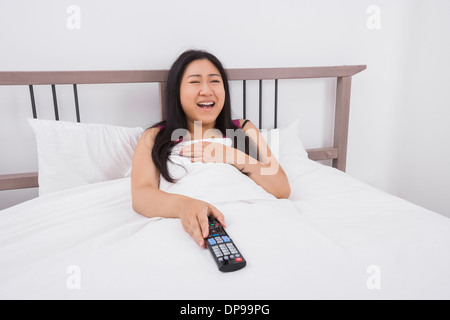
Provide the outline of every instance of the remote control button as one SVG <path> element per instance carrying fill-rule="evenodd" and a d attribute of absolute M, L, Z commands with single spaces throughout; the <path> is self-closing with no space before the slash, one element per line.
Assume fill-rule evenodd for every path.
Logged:
<path fill-rule="evenodd" d="M 228 236 L 222 236 L 223 241 L 226 242 L 231 242 L 231 241 Z"/>
<path fill-rule="evenodd" d="M 237 262 L 241 262 L 242 260 L 243 259 L 239 257 L 234 260 Z"/>
<path fill-rule="evenodd" d="M 232 243 L 227 243 L 226 245 L 231 252 L 231 253 L 235 254 L 238 253 L 238 252 Z"/>
<path fill-rule="evenodd" d="M 208 239 L 209 244 L 211 245 L 215 245 L 216 243 L 216 242 L 213 238 L 209 238 L 211 239 Z"/>

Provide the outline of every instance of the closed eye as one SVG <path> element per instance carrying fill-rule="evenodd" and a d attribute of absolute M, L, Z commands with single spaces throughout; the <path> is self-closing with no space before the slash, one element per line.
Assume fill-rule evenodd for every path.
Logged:
<path fill-rule="evenodd" d="M 193 84 L 198 84 L 201 82 L 197 81 L 191 81 L 188 83 Z M 220 83 L 220 81 L 218 80 L 212 80 L 211 83 Z"/>

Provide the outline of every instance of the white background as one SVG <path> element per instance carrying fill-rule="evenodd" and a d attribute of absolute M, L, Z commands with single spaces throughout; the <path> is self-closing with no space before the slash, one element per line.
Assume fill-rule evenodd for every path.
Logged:
<path fill-rule="evenodd" d="M 378 188 L 450 217 L 449 183 L 450 91 L 450 0 L 382 0 L 256 1 L 178 0 L 163 1 L 135 0 L 118 1 L 104 0 L 28 0 L 0 0 L 0 71 L 167 69 L 180 53 L 189 48 L 204 49 L 216 54 L 227 68 L 316 66 L 366 64 L 368 69 L 353 77 L 347 170 L 349 174 Z M 129 126 L 149 126 L 160 118 L 156 86 L 148 85 L 98 85 L 79 87 L 82 121 L 107 123 Z M 303 129 L 302 138 L 307 148 L 324 146 L 332 142 L 331 131 L 335 81 L 319 80 L 284 81 L 280 86 L 280 127 L 298 117 L 302 119 Z M 26 87 L 0 87 L 0 174 L 37 171 L 36 141 L 25 119 L 32 116 L 28 91 Z M 37 86 L 35 90 L 39 118 L 50 119 L 54 118 L 50 86 Z M 58 86 L 61 120 L 75 121 L 71 86 Z M 0 191 L 0 209 L 37 195 L 37 190 Z M 71 4 L 80 7 L 80 29 L 68 29 L 67 22 L 72 16 L 66 10 Z M 233 108 L 236 117 L 241 117 L 241 85 L 232 83 Z M 373 17 L 373 11 L 366 11 L 372 4 L 380 9 L 380 29 L 370 29 L 367 24 Z M 256 105 L 257 83 L 249 83 L 249 105 Z M 264 94 L 271 101 L 272 83 L 264 83 Z M 263 118 L 265 127 L 272 125 L 266 110 Z M 246 116 L 257 123 L 257 113 L 251 112 Z M 263 106 L 270 111 L 270 102 Z"/>

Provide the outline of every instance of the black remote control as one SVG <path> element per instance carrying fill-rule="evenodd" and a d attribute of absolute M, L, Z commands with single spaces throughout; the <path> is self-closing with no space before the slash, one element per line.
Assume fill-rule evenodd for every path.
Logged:
<path fill-rule="evenodd" d="M 246 261 L 236 247 L 233 242 L 217 219 L 212 216 L 208 217 L 209 225 L 209 236 L 205 239 L 206 243 L 216 262 L 220 271 L 225 272 L 235 271 L 240 269 L 246 266 Z"/>

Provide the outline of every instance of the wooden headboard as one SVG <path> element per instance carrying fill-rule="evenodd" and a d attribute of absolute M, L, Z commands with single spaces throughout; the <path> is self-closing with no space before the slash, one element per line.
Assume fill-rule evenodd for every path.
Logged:
<path fill-rule="evenodd" d="M 307 150 L 309 158 L 313 160 L 332 160 L 332 166 L 345 172 L 346 165 L 349 113 L 352 76 L 366 69 L 366 65 L 307 67 L 285 68 L 234 69 L 227 69 L 228 76 L 230 81 L 243 81 L 243 97 L 244 119 L 246 114 L 246 80 L 259 80 L 259 109 L 259 125 L 261 129 L 262 80 L 275 80 L 274 123 L 274 127 L 277 127 L 278 98 L 278 79 L 337 78 L 335 109 L 334 131 L 333 146 Z M 0 72 L 0 85 L 29 85 L 31 110 L 34 118 L 37 117 L 33 85 L 48 85 L 52 86 L 55 120 L 59 120 L 59 115 L 56 90 L 56 85 L 69 84 L 73 85 L 77 121 L 80 122 L 77 84 L 140 83 L 159 83 L 162 110 L 164 115 L 164 102 L 161 94 L 165 87 L 168 70 L 135 70 L 131 71 L 39 71 L 27 72 L 23 71 L 13 72 Z M 38 187 L 38 172 L 10 174 L 0 175 L 0 190 L 7 190 Z"/>

